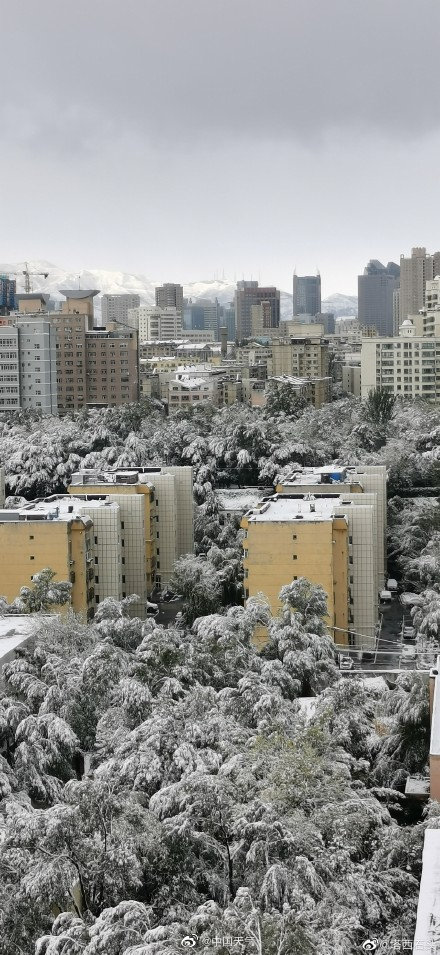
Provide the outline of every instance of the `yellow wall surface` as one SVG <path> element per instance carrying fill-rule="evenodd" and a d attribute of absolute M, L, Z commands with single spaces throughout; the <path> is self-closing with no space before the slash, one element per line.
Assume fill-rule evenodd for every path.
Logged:
<path fill-rule="evenodd" d="M 72 606 L 76 612 L 86 614 L 88 608 L 83 566 L 79 557 L 84 546 L 86 527 L 80 522 L 54 521 L 19 521 L 0 523 L 0 551 L 2 555 L 0 591 L 10 603 L 19 593 L 22 586 L 32 587 L 32 576 L 48 567 L 53 570 L 57 581 L 70 581 L 71 570 L 75 570 L 75 582 L 72 586 Z M 70 559 L 75 560 L 75 565 L 70 565 Z M 75 533 L 70 530 L 75 523 Z"/>
<path fill-rule="evenodd" d="M 278 596 L 282 586 L 291 583 L 295 577 L 305 577 L 313 583 L 322 585 L 328 597 L 328 624 L 346 630 L 348 623 L 348 529 L 344 519 L 286 522 L 250 521 L 245 517 L 241 525 L 247 532 L 247 537 L 243 542 L 246 595 L 250 597 L 262 593 L 267 597 L 273 614 L 277 614 L 281 606 Z"/>

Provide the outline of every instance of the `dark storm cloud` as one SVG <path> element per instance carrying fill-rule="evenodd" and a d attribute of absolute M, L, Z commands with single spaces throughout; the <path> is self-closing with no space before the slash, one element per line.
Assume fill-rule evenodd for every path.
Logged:
<path fill-rule="evenodd" d="M 349 136 L 365 130 L 377 130 L 389 137 L 414 137 L 439 126 L 437 65 L 440 28 L 439 0 L 155 0 L 39 0 L 7 0 L 7 9 L 2 11 L 2 74 L 8 90 L 0 105 L 3 133 L 26 145 L 44 142 L 62 154 L 64 146 L 75 153 L 128 135 L 141 144 L 204 137 L 285 140 L 313 145 L 334 128 Z"/>

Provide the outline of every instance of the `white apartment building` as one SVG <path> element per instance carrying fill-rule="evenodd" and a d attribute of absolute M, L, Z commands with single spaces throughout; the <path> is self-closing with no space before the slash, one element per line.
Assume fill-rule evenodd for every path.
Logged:
<path fill-rule="evenodd" d="M 19 410 L 21 406 L 20 397 L 20 367 L 19 344 L 19 333 L 17 328 L 13 326 L 0 326 L 0 411 L 14 411 Z"/>
<path fill-rule="evenodd" d="M 176 377 L 171 379 L 168 384 L 168 396 L 170 410 L 192 405 L 211 404 L 215 406 L 219 406 L 220 394 L 220 381 L 218 377 L 209 375 L 202 377 L 199 372 L 185 372 L 176 373 Z"/>
<path fill-rule="evenodd" d="M 175 307 L 143 306 L 136 308 L 127 310 L 127 320 L 128 324 L 137 329 L 139 336 L 139 342 L 150 341 L 154 340 L 159 341 L 169 341 L 182 338 L 182 321 L 181 310 Z"/>
<path fill-rule="evenodd" d="M 51 321 L 42 317 L 30 318 L 26 316 L 20 317 L 18 315 L 13 318 L 14 324 L 0 327 L 0 410 L 7 411 L 30 408 L 40 410 L 46 414 L 57 414 L 56 332 Z"/>
<path fill-rule="evenodd" d="M 432 311 L 406 319 L 400 327 L 398 337 L 363 339 L 361 358 L 361 393 L 364 398 L 373 390 L 378 387 L 400 397 L 411 399 L 420 398 L 433 404 L 440 403 L 440 312 Z"/>
<path fill-rule="evenodd" d="M 128 310 L 140 307 L 140 298 L 139 294 L 122 293 L 120 294 L 103 294 L 101 298 L 101 322 L 103 326 L 107 326 L 109 322 L 115 321 L 124 324 L 128 324 Z"/>

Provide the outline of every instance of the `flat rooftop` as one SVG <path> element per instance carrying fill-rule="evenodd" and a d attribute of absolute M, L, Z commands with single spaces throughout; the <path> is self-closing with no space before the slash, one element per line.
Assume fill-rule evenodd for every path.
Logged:
<path fill-rule="evenodd" d="M 336 512 L 345 506 L 340 497 L 314 497 L 310 495 L 303 497 L 290 497 L 286 495 L 277 494 L 259 506 L 246 513 L 246 517 L 249 523 L 266 522 L 284 523 L 298 521 L 319 522 L 332 520 Z"/>
<path fill-rule="evenodd" d="M 81 512 L 84 508 L 84 499 L 80 497 L 76 498 L 69 495 L 59 497 L 55 497 L 37 501 L 16 509 L 4 509 L 0 511 L 0 523 L 8 523 L 32 521 L 70 521 L 78 518 L 86 523 L 86 519 Z M 117 505 L 103 500 L 87 501 L 87 509 L 107 507 L 108 508 L 117 507 Z"/>
<path fill-rule="evenodd" d="M 2 668 L 13 656 L 15 650 L 37 633 L 45 618 L 45 615 L 25 614 L 27 615 L 11 615 L 0 616 L 0 668 Z"/>

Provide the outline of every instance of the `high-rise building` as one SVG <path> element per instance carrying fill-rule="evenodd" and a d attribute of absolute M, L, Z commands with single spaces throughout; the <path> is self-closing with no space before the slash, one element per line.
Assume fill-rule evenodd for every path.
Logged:
<path fill-rule="evenodd" d="M 327 622 L 337 644 L 374 647 L 378 610 L 378 590 L 384 578 L 384 549 L 385 529 L 383 517 L 386 488 L 386 468 L 351 469 L 332 465 L 324 468 L 301 469 L 279 487 L 279 492 L 248 512 L 243 519 L 242 526 L 245 531 L 244 548 L 244 581 L 246 598 L 262 593 L 268 598 L 273 614 L 280 610 L 279 593 L 282 586 L 302 577 L 322 586 L 327 594 L 328 608 Z"/>
<path fill-rule="evenodd" d="M 175 340 L 182 337 L 182 309 L 172 306 L 163 307 L 159 306 L 141 306 L 137 308 L 128 310 L 128 324 L 138 330 L 139 342 L 155 340 L 161 341 L 168 340 Z"/>
<path fill-rule="evenodd" d="M 227 335 L 228 341 L 233 342 L 236 338 L 235 304 L 232 302 L 227 305 L 220 307 L 220 325 L 227 328 Z"/>
<path fill-rule="evenodd" d="M 300 315 L 308 315 L 312 317 L 321 312 L 321 277 L 319 273 L 312 276 L 298 276 L 294 272 L 293 279 L 293 316 Z"/>
<path fill-rule="evenodd" d="M 393 294 L 399 288 L 400 278 L 400 267 L 395 263 L 389 261 L 386 267 L 379 260 L 370 260 L 365 269 L 363 275 L 358 276 L 358 319 L 362 327 L 370 327 L 375 326 L 379 335 L 393 335 Z"/>
<path fill-rule="evenodd" d="M 367 397 L 370 391 L 378 387 L 394 395 L 413 400 L 419 398 L 432 404 L 440 404 L 440 310 L 425 311 L 403 321 L 400 327 L 398 337 L 362 338 L 361 367 L 361 387 L 362 397 Z"/>
<path fill-rule="evenodd" d="M 19 336 L 20 370 L 20 401 L 22 409 L 35 408 L 46 414 L 58 414 L 56 331 L 50 319 L 42 313 L 40 319 L 21 317 L 16 319 Z"/>
<path fill-rule="evenodd" d="M 271 327 L 278 327 L 280 323 L 280 292 L 274 287 L 260 287 L 258 281 L 238 281 L 235 296 L 236 337 L 238 341 L 251 337 L 252 333 L 252 307 L 260 304 L 265 301 L 269 302 L 271 314 Z"/>
<path fill-rule="evenodd" d="M 62 303 L 61 310 L 47 313 L 37 312 L 32 314 L 27 311 L 17 317 L 17 323 L 20 328 L 27 324 L 28 330 L 25 337 L 21 333 L 24 345 L 30 336 L 29 348 L 35 340 L 35 361 L 24 358 L 25 367 L 20 370 L 26 377 L 20 386 L 26 398 L 26 386 L 32 389 L 25 405 L 39 407 L 39 391 L 43 384 L 42 369 L 44 362 L 38 360 L 43 354 L 43 338 L 38 339 L 44 332 L 46 344 L 46 404 L 41 400 L 42 409 L 53 414 L 57 406 L 59 414 L 86 407 L 114 406 L 138 400 L 138 345 L 137 332 L 122 324 L 112 323 L 105 329 L 93 327 L 93 299 L 98 290 L 63 290 L 67 300 Z M 53 366 L 49 362 L 49 351 L 56 363 L 55 390 L 53 390 Z M 52 408 L 48 406 L 50 380 Z M 34 339 L 30 333 L 34 326 Z"/>
<path fill-rule="evenodd" d="M 205 328 L 204 321 L 204 310 L 203 306 L 197 302 L 188 301 L 183 307 L 182 314 L 182 326 L 183 330 L 202 330 Z"/>
<path fill-rule="evenodd" d="M 105 326 L 110 322 L 114 321 L 127 324 L 128 316 L 128 309 L 136 308 L 140 306 L 140 296 L 137 294 L 124 293 L 122 294 L 104 294 L 101 299 L 101 317 L 102 325 Z"/>
<path fill-rule="evenodd" d="M 181 285 L 172 283 L 165 283 L 164 285 L 155 289 L 155 303 L 157 307 L 164 308 L 173 307 L 177 309 L 182 309 L 184 304 L 183 299 L 183 288 Z"/>
<path fill-rule="evenodd" d="M 191 467 L 164 466 L 160 467 L 145 467 L 103 471 L 85 470 L 74 473 L 68 494 L 97 500 L 97 496 L 119 505 L 120 510 L 123 546 L 122 545 L 124 594 L 137 593 L 142 602 L 155 586 L 164 588 L 169 582 L 176 559 L 180 556 L 193 551 L 194 541 L 193 473 Z"/>
<path fill-rule="evenodd" d="M 57 401 L 56 345 L 54 328 L 46 316 L 40 315 L 33 319 L 17 316 L 13 324 L 0 327 L 0 409 L 6 411 L 33 408 L 47 414 L 57 414 L 58 408 Z"/>
<path fill-rule="evenodd" d="M 15 307 L 16 285 L 16 279 L 11 279 L 6 275 L 0 274 L 0 315 L 8 315 Z"/>
<path fill-rule="evenodd" d="M 411 257 L 400 256 L 400 324 L 410 316 L 414 315 L 425 306 L 425 289 L 427 281 L 434 279 L 440 272 L 440 251 L 431 255 L 427 254 L 425 247 L 416 247 L 411 250 Z"/>
<path fill-rule="evenodd" d="M 0 326 L 0 411 L 17 411 L 21 408 L 20 397 L 20 365 L 19 342 L 19 332 L 16 326 L 8 325 Z"/>
<path fill-rule="evenodd" d="M 85 332 L 85 359 L 86 403 L 88 407 L 97 407 L 116 406 L 137 401 L 139 397 L 138 346 L 138 336 L 136 331 L 123 324 L 109 323 L 107 328 Z"/>
<path fill-rule="evenodd" d="M 297 335 L 284 339 L 274 339 L 272 343 L 272 357 L 268 362 L 268 373 L 276 377 L 284 375 L 295 376 L 301 378 L 324 378 L 328 376 L 329 358 L 328 344 L 324 342 L 319 332 L 319 325 L 314 333 L 306 330 L 314 326 L 305 326 L 304 335 Z"/>

